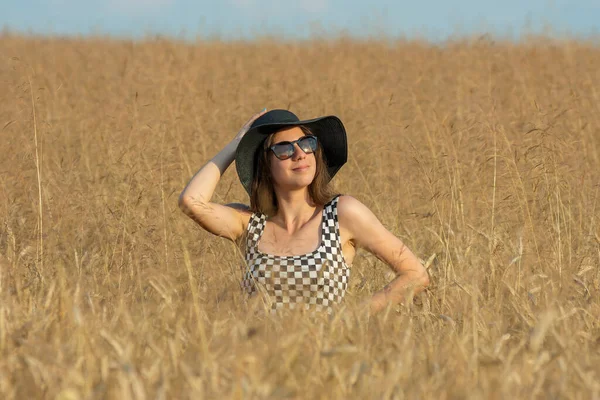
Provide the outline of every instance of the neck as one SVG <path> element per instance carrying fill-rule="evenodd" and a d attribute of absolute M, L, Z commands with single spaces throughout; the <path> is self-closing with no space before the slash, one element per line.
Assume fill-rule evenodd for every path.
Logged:
<path fill-rule="evenodd" d="M 314 216 L 316 209 L 316 205 L 312 200 L 306 187 L 300 190 L 290 191 L 278 191 L 276 188 L 276 193 L 278 204 L 278 209 L 277 214 L 273 216 L 273 221 L 279 223 L 286 229 L 288 233 L 292 233 L 296 231 Z"/>

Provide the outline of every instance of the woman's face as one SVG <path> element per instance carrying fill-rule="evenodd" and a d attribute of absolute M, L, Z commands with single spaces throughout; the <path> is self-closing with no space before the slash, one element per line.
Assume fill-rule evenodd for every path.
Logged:
<path fill-rule="evenodd" d="M 294 146 L 294 153 L 290 158 L 283 160 L 278 159 L 269 149 L 269 159 L 272 176 L 275 186 L 283 189 L 292 190 L 300 189 L 309 186 L 312 182 L 316 173 L 316 161 L 314 153 L 306 154 L 296 143 Z M 300 127 L 292 127 L 275 133 L 272 139 L 272 145 L 282 142 L 287 141 L 291 142 L 305 136 L 305 134 Z"/>

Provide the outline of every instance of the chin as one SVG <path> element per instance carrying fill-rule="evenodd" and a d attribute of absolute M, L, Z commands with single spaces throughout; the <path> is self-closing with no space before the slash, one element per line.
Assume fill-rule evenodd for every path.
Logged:
<path fill-rule="evenodd" d="M 294 181 L 291 181 L 284 185 L 282 186 L 289 190 L 293 191 L 297 190 L 306 189 L 309 187 L 312 182 L 312 180 L 298 180 Z"/>
<path fill-rule="evenodd" d="M 290 188 L 295 189 L 293 190 L 306 189 L 304 188 L 308 189 L 308 188 L 312 182 L 312 181 L 310 182 L 298 182 L 290 185 Z"/>
<path fill-rule="evenodd" d="M 295 176 L 281 177 L 281 180 L 277 179 L 276 180 L 281 188 L 285 188 L 289 190 L 297 190 L 307 188 L 314 181 L 315 173 L 311 174 L 302 174 L 302 176 Z"/>
<path fill-rule="evenodd" d="M 312 176 L 312 177 L 304 179 L 298 180 L 297 184 L 301 187 L 308 187 L 314 180 L 314 176 Z"/>

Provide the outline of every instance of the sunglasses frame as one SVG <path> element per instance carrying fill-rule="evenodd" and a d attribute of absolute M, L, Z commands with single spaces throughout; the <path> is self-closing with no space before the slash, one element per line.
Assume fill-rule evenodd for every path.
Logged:
<path fill-rule="evenodd" d="M 288 159 L 292 157 L 295 151 L 295 147 L 294 145 L 298 144 L 298 147 L 306 154 L 311 154 L 316 152 L 318 147 L 318 138 L 314 135 L 305 135 L 293 141 L 284 141 L 271 145 L 268 149 L 272 151 L 275 156 L 280 160 L 284 160 Z M 292 151 L 290 155 L 284 158 L 279 157 L 274 148 L 282 145 L 291 146 Z M 308 152 L 303 149 L 299 142 L 306 139 L 310 139 L 314 139 L 315 145 L 313 150 Z M 289 153 L 289 150 L 283 154 Z"/>

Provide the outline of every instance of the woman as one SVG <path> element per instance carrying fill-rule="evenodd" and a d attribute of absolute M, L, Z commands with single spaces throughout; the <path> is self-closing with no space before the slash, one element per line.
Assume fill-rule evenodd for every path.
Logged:
<path fill-rule="evenodd" d="M 346 291 L 356 247 L 363 247 L 388 264 L 397 275 L 383 290 L 373 295 L 368 301 L 370 313 L 376 313 L 388 305 L 400 303 L 410 293 L 418 293 L 429 283 L 426 271 L 414 254 L 396 237 L 385 228 L 368 208 L 355 198 L 345 195 L 334 196 L 329 186 L 329 181 L 347 160 L 346 132 L 342 123 L 335 115 L 302 121 L 288 110 L 264 110 L 249 119 L 227 146 L 197 172 L 180 195 L 179 204 L 182 210 L 209 232 L 236 242 L 241 246 L 246 258 L 247 268 L 242 285 L 250 295 L 261 290 L 273 309 L 293 308 L 300 303 L 310 309 L 331 311 L 332 307 L 341 302 Z M 235 158 L 238 177 L 250 196 L 250 206 L 235 203 L 222 205 L 211 202 L 212 195 L 222 175 Z"/>

